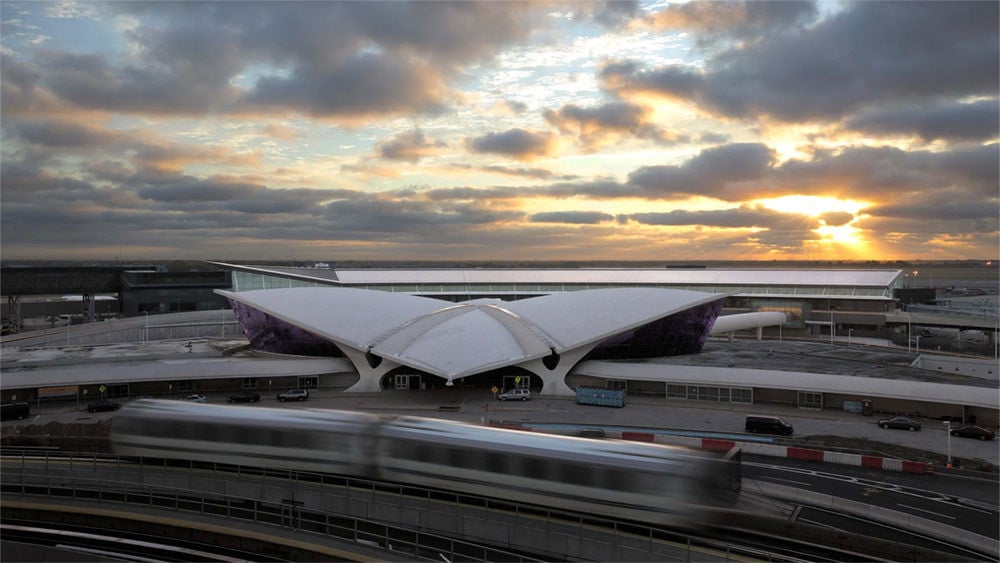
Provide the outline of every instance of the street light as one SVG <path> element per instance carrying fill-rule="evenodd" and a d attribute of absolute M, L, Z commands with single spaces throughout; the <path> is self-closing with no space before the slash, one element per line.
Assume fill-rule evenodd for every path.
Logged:
<path fill-rule="evenodd" d="M 830 313 L 831 319 L 830 323 L 831 329 L 831 345 L 833 345 L 834 344 L 835 332 L 834 315 L 833 310 L 831 305 Z"/>
<path fill-rule="evenodd" d="M 912 335 L 911 318 L 911 314 L 907 309 L 907 341 L 908 353 L 910 352 L 911 346 Z"/>
<path fill-rule="evenodd" d="M 952 421 L 948 420 L 943 422 L 946 426 L 947 440 L 947 467 L 950 468 L 952 467 L 952 462 L 950 442 L 951 430 L 951 422 Z"/>

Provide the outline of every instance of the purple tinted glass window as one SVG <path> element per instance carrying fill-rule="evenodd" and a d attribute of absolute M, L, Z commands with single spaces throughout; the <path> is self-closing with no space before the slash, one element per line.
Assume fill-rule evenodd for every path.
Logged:
<path fill-rule="evenodd" d="M 345 354 L 331 341 L 283 321 L 245 304 L 230 300 L 231 305 L 244 333 L 249 340 L 251 347 L 256 350 L 275 353 L 312 356 L 340 357 Z"/>
<path fill-rule="evenodd" d="M 721 311 L 723 299 L 718 300 L 689 309 L 608 338 L 591 351 L 584 359 L 632 359 L 693 354 L 701 350 L 716 319 Z"/>

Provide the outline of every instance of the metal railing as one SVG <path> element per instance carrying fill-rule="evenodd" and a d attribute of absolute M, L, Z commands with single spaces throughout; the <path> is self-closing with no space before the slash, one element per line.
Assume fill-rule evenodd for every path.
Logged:
<path fill-rule="evenodd" d="M 373 520 L 305 508 L 293 501 L 274 502 L 237 495 L 215 494 L 184 488 L 136 483 L 128 480 L 118 481 L 103 478 L 50 475 L 47 470 L 54 459 L 46 458 L 42 473 L 26 472 L 24 463 L 19 470 L 6 469 L 0 479 L 0 489 L 6 495 L 19 495 L 127 505 L 243 521 L 350 542 L 365 548 L 377 548 L 420 558 L 440 561 L 443 555 L 447 560 L 484 561 L 543 561 L 522 554 L 428 532 L 396 526 Z M 109 463 L 107 459 L 97 456 L 76 456 L 58 459 L 69 467 L 85 468 Z"/>

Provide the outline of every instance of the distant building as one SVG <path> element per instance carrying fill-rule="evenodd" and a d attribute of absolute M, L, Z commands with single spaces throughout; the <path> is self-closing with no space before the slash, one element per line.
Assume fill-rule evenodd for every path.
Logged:
<path fill-rule="evenodd" d="M 445 269 L 318 269 L 259 265 L 252 266 L 212 263 L 232 271 L 232 291 L 296 287 L 349 287 L 407 294 L 459 302 L 483 298 L 493 298 L 511 301 L 544 295 L 593 289 L 649 287 L 724 294 L 722 315 L 756 312 L 781 312 L 788 320 L 779 327 L 767 327 L 767 334 L 819 338 L 837 334 L 892 339 L 896 334 L 888 328 L 887 317 L 899 308 L 896 293 L 903 285 L 902 270 L 826 269 L 820 270 L 671 268 L 595 268 L 561 269 L 489 268 Z"/>

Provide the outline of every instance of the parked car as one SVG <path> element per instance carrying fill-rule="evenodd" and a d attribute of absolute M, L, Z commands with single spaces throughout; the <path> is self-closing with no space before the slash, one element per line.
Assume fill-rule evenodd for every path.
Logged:
<path fill-rule="evenodd" d="M 973 438 L 981 440 L 993 440 L 995 437 L 995 433 L 988 429 L 974 425 L 964 425 L 959 427 L 951 429 L 951 435 L 960 437 Z"/>
<path fill-rule="evenodd" d="M 205 396 L 201 394 L 191 394 L 183 398 L 184 401 L 203 403 L 207 400 Z"/>
<path fill-rule="evenodd" d="M 247 391 L 242 391 L 228 396 L 227 402 L 232 403 L 255 403 L 259 401 L 260 397 L 258 393 Z"/>
<path fill-rule="evenodd" d="M 514 388 L 498 394 L 497 399 L 501 401 L 516 400 L 526 401 L 531 399 L 531 394 L 529 389 L 525 388 Z"/>
<path fill-rule="evenodd" d="M 921 428 L 921 424 L 917 421 L 909 417 L 902 416 L 898 416 L 890 419 L 882 419 L 878 421 L 878 425 L 883 428 L 902 429 L 913 431 L 919 431 Z"/>
<path fill-rule="evenodd" d="M 30 405 L 26 402 L 14 402 L 10 403 L 5 403 L 0 406 L 0 420 L 22 419 L 30 416 Z"/>
<path fill-rule="evenodd" d="M 745 431 L 749 433 L 758 433 L 784 435 L 792 435 L 794 430 L 791 424 L 777 417 L 769 416 L 764 416 L 752 415 L 745 418 Z"/>
<path fill-rule="evenodd" d="M 309 397 L 309 393 L 308 389 L 292 389 L 278 394 L 277 398 L 280 402 L 291 401 L 306 401 Z"/>
<path fill-rule="evenodd" d="M 88 405 L 87 411 L 93 413 L 98 412 L 116 411 L 122 407 L 119 403 L 107 400 L 99 400 Z"/>

